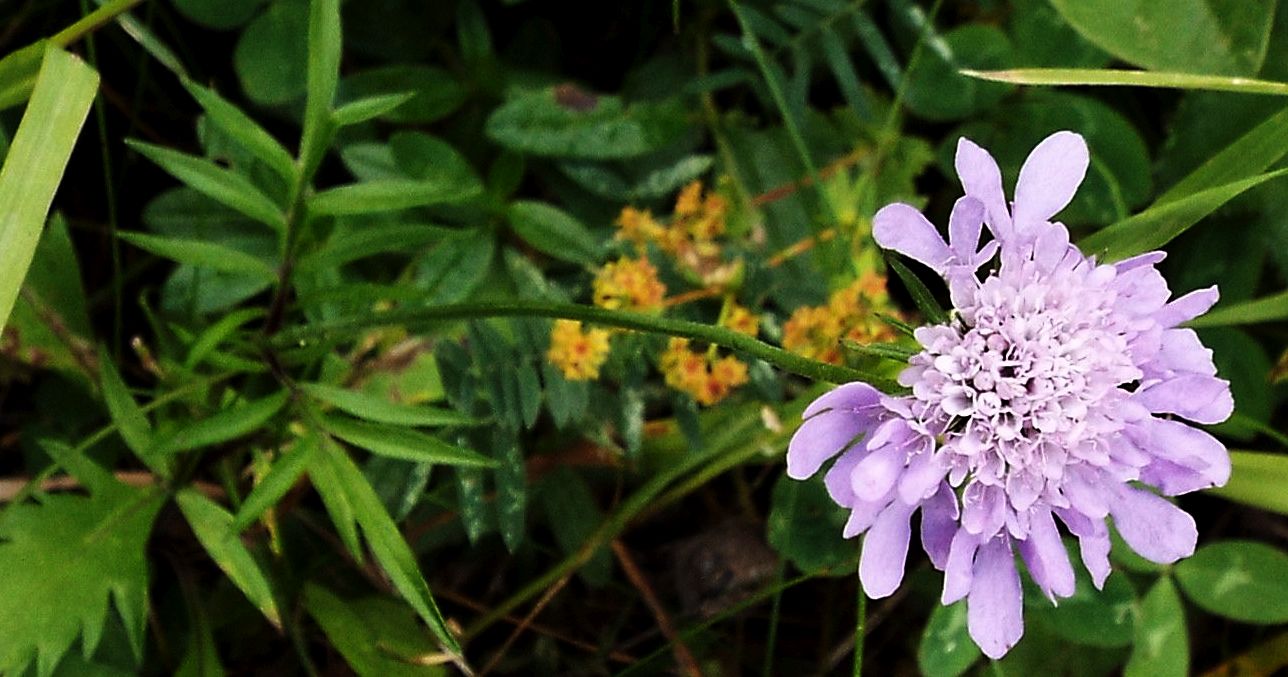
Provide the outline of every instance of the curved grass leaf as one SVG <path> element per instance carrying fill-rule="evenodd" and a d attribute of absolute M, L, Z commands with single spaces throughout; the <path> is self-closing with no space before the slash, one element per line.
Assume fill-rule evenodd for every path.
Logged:
<path fill-rule="evenodd" d="M 1288 455 L 1282 454 L 1247 451 L 1231 451 L 1230 455 L 1233 468 L 1229 482 L 1224 486 L 1211 489 L 1207 492 L 1237 502 L 1288 515 L 1288 474 Z"/>
<path fill-rule="evenodd" d="M 111 418 L 127 447 L 149 466 L 153 471 L 165 477 L 165 464 L 151 452 L 152 442 L 152 428 L 146 416 L 129 391 L 106 350 L 102 349 L 99 351 L 100 373 L 100 387 Z"/>
<path fill-rule="evenodd" d="M 1234 198 L 1253 187 L 1288 174 L 1287 168 L 1207 189 L 1189 196 L 1153 206 L 1138 214 L 1103 229 L 1080 241 L 1078 246 L 1087 254 L 1097 254 L 1102 260 L 1110 262 L 1120 260 L 1161 247 Z"/>
<path fill-rule="evenodd" d="M 1138 70 L 1038 68 L 982 71 L 976 70 L 961 70 L 961 74 L 985 80 L 1027 85 L 1066 86 L 1122 86 L 1217 91 L 1251 94 L 1288 95 L 1288 83 L 1227 76 Z"/>
<path fill-rule="evenodd" d="M 355 673 L 361 677 L 435 677 L 449 674 L 443 667 L 423 664 L 426 658 L 437 658 L 438 648 L 425 637 L 410 608 L 392 599 L 380 597 L 369 597 L 347 600 L 314 583 L 307 583 L 303 592 L 304 606 Z"/>
<path fill-rule="evenodd" d="M 98 74 L 79 59 L 59 49 L 50 47 L 45 49 L 30 101 L 14 136 L 0 173 L 0 329 L 5 326 L 33 257 L 53 199 L 96 92 L 99 80 Z"/>
<path fill-rule="evenodd" d="M 464 466 L 487 467 L 494 466 L 495 462 L 476 452 L 443 441 L 431 436 L 404 428 L 381 424 L 367 423 L 336 416 L 327 416 L 322 423 L 326 430 L 340 439 L 378 455 L 402 460 Z"/>
<path fill-rule="evenodd" d="M 198 540 L 216 564 L 262 613 L 269 622 L 276 627 L 281 628 L 281 618 L 272 584 L 261 569 L 253 555 L 242 542 L 235 528 L 233 515 L 198 492 L 192 489 L 185 489 L 176 494 L 176 501 Z"/>
<path fill-rule="evenodd" d="M 263 193 L 246 177 L 229 169 L 223 168 L 206 159 L 137 140 L 127 140 L 126 144 L 150 160 L 179 181 L 238 212 L 279 232 L 285 230 L 286 223 L 283 211 L 274 201 Z"/>
<path fill-rule="evenodd" d="M 943 324 L 948 322 L 948 316 L 925 284 L 917 275 L 901 262 L 893 257 L 887 257 L 887 263 L 907 288 L 915 303 L 928 322 L 932 324 Z"/>
<path fill-rule="evenodd" d="M 1223 307 L 1219 307 L 1208 313 L 1189 322 L 1187 326 L 1198 327 L 1228 326 L 1278 321 L 1288 319 L 1288 291 L 1282 293 L 1259 299 L 1242 302 Z"/>
<path fill-rule="evenodd" d="M 254 433 L 272 418 L 287 402 L 290 393 L 283 391 L 245 404 L 221 411 L 210 417 L 182 427 L 169 435 L 154 442 L 153 453 L 172 454 L 218 444 Z"/>
<path fill-rule="evenodd" d="M 402 426 L 423 426 L 428 427 L 481 425 L 481 421 L 452 410 L 391 402 L 385 398 L 329 385 L 313 383 L 300 385 L 301 390 L 313 397 L 323 401 L 355 417 L 373 422 Z"/>
<path fill-rule="evenodd" d="M 1201 191 L 1262 173 L 1288 154 L 1288 106 L 1237 139 L 1178 182 L 1157 198 L 1156 205 L 1170 202 Z"/>
<path fill-rule="evenodd" d="M 300 165 L 303 176 L 312 178 L 333 137 L 332 110 L 337 90 L 341 57 L 342 37 L 340 11 L 340 0 L 311 0 L 308 25 L 306 92 L 302 138 L 300 144 Z"/>

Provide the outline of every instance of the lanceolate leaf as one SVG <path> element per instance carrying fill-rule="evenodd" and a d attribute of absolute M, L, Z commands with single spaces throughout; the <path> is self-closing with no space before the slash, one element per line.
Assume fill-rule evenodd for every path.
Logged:
<path fill-rule="evenodd" d="M 1154 71 L 1101 69 L 1076 69 L 1042 68 L 980 71 L 976 70 L 962 70 L 962 74 L 986 80 L 1028 85 L 1071 86 L 1083 85 L 1102 86 L 1125 86 L 1216 91 L 1253 94 L 1288 95 L 1288 83 L 1226 76 Z"/>
<path fill-rule="evenodd" d="M 245 177 L 231 170 L 220 167 L 208 160 L 159 146 L 138 141 L 127 141 L 128 145 L 155 163 L 168 173 L 192 188 L 248 217 L 280 231 L 285 229 L 285 217 L 282 209 Z"/>
<path fill-rule="evenodd" d="M 424 634 L 410 609 L 396 600 L 383 597 L 370 597 L 348 600 L 338 597 L 318 584 L 310 583 L 304 587 L 304 606 L 349 665 L 361 677 L 428 677 L 448 674 L 441 668 L 418 664 L 422 660 L 439 653 L 437 648 Z"/>
<path fill-rule="evenodd" d="M 0 330 L 5 326 L 33 256 L 55 193 L 98 86 L 98 74 L 75 57 L 59 49 L 46 48 L 31 99 L 0 171 Z"/>
<path fill-rule="evenodd" d="M 257 277 L 266 282 L 277 280 L 277 273 L 263 260 L 246 253 L 208 242 L 200 240 L 163 237 L 141 233 L 119 233 L 120 238 L 155 255 L 170 259 L 181 263 L 228 273 L 247 274 Z"/>
<path fill-rule="evenodd" d="M 337 416 L 325 418 L 324 425 L 329 432 L 349 443 L 381 456 L 419 462 L 428 462 L 449 465 L 480 466 L 484 467 L 494 465 L 492 460 L 471 450 L 456 446 L 425 434 L 391 425 L 366 423 Z"/>
<path fill-rule="evenodd" d="M 146 416 L 131 395 L 106 350 L 100 350 L 99 359 L 101 367 L 100 384 L 109 413 L 126 445 L 155 472 L 165 475 L 165 465 L 151 452 L 152 440 L 152 428 Z"/>
<path fill-rule="evenodd" d="M 241 531 L 247 528 L 269 509 L 273 507 L 288 492 L 311 465 L 316 454 L 317 444 L 315 438 L 303 438 L 275 460 L 268 471 L 242 503 L 236 515 L 232 528 L 236 531 Z"/>
<path fill-rule="evenodd" d="M 394 179 L 386 179 L 345 185 L 320 192 L 313 196 L 309 203 L 310 210 L 317 215 L 342 215 L 376 213 L 465 200 L 475 196 L 480 192 L 479 186 L 443 182 Z"/>
<path fill-rule="evenodd" d="M 326 464 L 338 482 L 353 509 L 354 515 L 376 560 L 388 576 L 395 589 L 413 607 L 446 649 L 459 654 L 460 648 L 437 607 L 414 554 L 368 481 L 342 448 L 324 438 L 318 463 Z"/>
<path fill-rule="evenodd" d="M 176 500 L 195 535 L 212 559 L 274 626 L 281 627 L 281 619 L 272 585 L 251 553 L 242 542 L 233 526 L 234 516 L 193 489 L 185 489 L 176 496 Z"/>
<path fill-rule="evenodd" d="M 185 425 L 170 435 L 154 442 L 153 453 L 175 453 L 218 444 L 256 432 L 284 406 L 289 396 L 285 390 L 276 394 L 223 410 L 206 419 Z"/>
<path fill-rule="evenodd" d="M 311 396 L 323 401 L 353 416 L 369 421 L 404 426 L 423 426 L 430 427 L 479 425 L 481 421 L 452 410 L 391 402 L 385 398 L 361 392 L 324 384 L 300 384 L 301 389 Z"/>
<path fill-rule="evenodd" d="M 1211 188 L 1235 181 L 1255 176 L 1267 170 L 1288 153 L 1288 106 L 1272 116 L 1213 156 L 1173 186 L 1155 201 L 1162 204 Z M 1284 93 L 1288 95 L 1288 83 L 1284 83 Z"/>
<path fill-rule="evenodd" d="M 161 492 L 116 486 L 88 497 L 65 494 L 45 496 L 40 502 L 11 506 L 0 519 L 0 630 L 0 673 L 22 675 L 26 666 L 36 664 L 40 675 L 50 675 L 61 657 L 80 636 L 84 656 L 91 656 L 101 637 L 109 603 L 115 605 L 138 658 L 142 653 L 148 589 L 148 566 L 144 551 L 154 518 L 165 500 Z"/>
<path fill-rule="evenodd" d="M 244 112 L 213 91 L 186 80 L 184 85 L 205 111 L 208 119 L 222 131 L 288 182 L 293 180 L 297 171 L 294 160 L 290 154 L 281 144 Z"/>

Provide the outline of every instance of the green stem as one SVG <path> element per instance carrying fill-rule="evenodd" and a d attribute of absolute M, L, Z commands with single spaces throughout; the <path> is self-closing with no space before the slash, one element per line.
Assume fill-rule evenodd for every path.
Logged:
<path fill-rule="evenodd" d="M 891 379 L 858 369 L 819 362 L 787 351 L 725 328 L 695 322 L 581 305 L 522 301 L 458 304 L 438 306 L 404 308 L 362 315 L 283 330 L 270 339 L 270 345 L 279 349 L 304 344 L 310 339 L 331 339 L 353 337 L 379 326 L 414 325 L 446 321 L 511 316 L 523 316 L 572 319 L 603 325 L 705 341 L 764 361 L 786 371 L 819 381 L 834 383 L 862 381 L 888 392 L 899 388 Z"/>
<path fill-rule="evenodd" d="M 53 36 L 49 41 L 60 47 L 66 47 L 143 2 L 143 0 L 114 0 L 94 11 Z"/>
<path fill-rule="evenodd" d="M 864 649 L 864 642 L 866 631 L 866 608 L 867 598 L 862 585 L 858 585 L 857 607 L 855 635 L 855 645 L 853 671 L 853 677 L 861 677 Z"/>

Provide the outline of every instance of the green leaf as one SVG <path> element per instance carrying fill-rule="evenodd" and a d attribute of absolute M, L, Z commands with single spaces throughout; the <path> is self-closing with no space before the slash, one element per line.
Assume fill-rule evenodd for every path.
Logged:
<path fill-rule="evenodd" d="M 1110 262 L 1124 259 L 1162 246 L 1187 230 L 1196 223 L 1248 189 L 1288 174 L 1288 168 L 1210 188 L 1186 197 L 1153 206 L 1134 216 L 1114 224 L 1083 239 L 1078 245 L 1084 252 L 1097 254 L 1102 260 Z"/>
<path fill-rule="evenodd" d="M 364 557 L 358 531 L 355 509 L 344 485 L 333 464 L 319 461 L 309 465 L 308 470 L 310 481 L 318 492 L 342 542 L 351 556 L 358 561 L 362 561 Z M 316 448 L 321 444 L 316 435 L 310 435 L 299 443 L 311 445 Z M 314 451 L 315 456 L 321 453 Z"/>
<path fill-rule="evenodd" d="M 305 0 L 275 0 L 243 31 L 233 54 L 233 64 L 246 96 L 258 104 L 269 106 L 279 106 L 296 100 L 305 94 L 307 78 L 309 19 L 309 3 Z"/>
<path fill-rule="evenodd" d="M 926 677 L 956 677 L 964 673 L 983 655 L 968 633 L 966 601 L 962 600 L 951 605 L 935 605 L 921 637 L 917 655 L 918 666 Z"/>
<path fill-rule="evenodd" d="M 285 217 L 280 207 L 270 198 L 265 195 L 246 177 L 232 170 L 223 168 L 206 159 L 136 140 L 126 140 L 127 145 L 146 157 L 183 183 L 242 214 L 279 232 L 285 229 Z"/>
<path fill-rule="evenodd" d="M 198 492 L 192 489 L 183 489 L 176 496 L 176 501 L 197 538 L 214 562 L 263 614 L 268 621 L 276 627 L 281 628 L 281 618 L 272 584 L 263 571 L 253 555 L 242 542 L 233 524 L 234 516 Z"/>
<path fill-rule="evenodd" d="M 323 384 L 306 384 L 298 386 L 306 393 L 333 406 L 353 416 L 369 421 L 400 426 L 421 426 L 430 427 L 453 426 L 474 426 L 482 424 L 479 420 L 459 413 L 454 410 L 396 403 L 380 397 L 361 392 Z"/>
<path fill-rule="evenodd" d="M 298 271 L 305 272 L 343 265 L 350 262 L 385 253 L 402 253 L 407 254 L 421 251 L 428 244 L 443 237 L 445 229 L 421 224 L 392 223 L 363 225 L 344 230 L 338 230 L 319 248 L 303 256 L 296 267 Z"/>
<path fill-rule="evenodd" d="M 33 257 L 52 202 L 98 86 L 99 75 L 77 58 L 57 48 L 47 48 L 44 53 L 34 90 L 0 171 L 0 264 L 0 330 L 5 326 Z"/>
<path fill-rule="evenodd" d="M 1249 94 L 1288 95 L 1288 83 L 1253 79 L 1175 72 L 1098 69 L 1035 68 L 986 71 L 962 70 L 963 75 L 990 81 L 1015 84 L 1049 86 L 1123 86 L 1231 92 Z"/>
<path fill-rule="evenodd" d="M 583 188 L 601 197 L 620 202 L 638 202 L 664 199 L 671 195 L 675 190 L 705 174 L 713 164 L 713 157 L 706 155 L 687 155 L 677 159 L 669 157 L 670 153 L 660 153 L 610 165 L 596 161 L 572 160 L 561 162 L 558 169 Z"/>
<path fill-rule="evenodd" d="M 495 504 L 498 526 L 507 549 L 512 553 L 516 551 L 524 539 L 526 530 L 527 480 L 523 455 L 513 434 L 498 427 L 493 431 L 492 442 L 492 454 L 497 463 L 496 476 L 496 487 L 497 491 Z"/>
<path fill-rule="evenodd" d="M 306 96 L 300 154 L 301 171 L 305 177 L 312 177 L 330 144 L 334 129 L 332 125 L 332 111 L 337 89 L 342 48 L 341 35 L 340 0 L 311 0 L 308 29 L 308 55 L 306 75 Z"/>
<path fill-rule="evenodd" d="M 259 258 L 240 251 L 206 241 L 166 237 L 134 232 L 121 232 L 118 237 L 155 255 L 189 265 L 229 273 L 252 275 L 265 282 L 271 282 L 277 280 L 277 274 L 269 264 Z"/>
<path fill-rule="evenodd" d="M 425 124 L 434 122 L 452 113 L 465 102 L 467 91 L 450 72 L 439 68 L 409 64 L 398 64 L 360 72 L 345 78 L 340 84 L 340 99 L 343 103 L 342 108 L 360 100 L 409 93 L 413 96 L 404 103 L 379 115 L 386 121 L 403 124 Z"/>
<path fill-rule="evenodd" d="M 1124 668 L 1124 677 L 1184 677 L 1189 674 L 1189 647 L 1188 634 L 1183 605 L 1174 585 L 1168 577 L 1160 577 L 1158 581 L 1138 606 L 1133 649 L 1129 659 Z"/>
<path fill-rule="evenodd" d="M 153 453 L 162 454 L 171 454 L 219 444 L 257 432 L 285 405 L 289 398 L 287 390 L 272 395 L 221 411 L 208 418 L 184 425 L 168 436 L 154 440 Z"/>
<path fill-rule="evenodd" d="M 599 261 L 601 248 L 597 239 L 580 221 L 563 211 L 549 204 L 531 201 L 517 201 L 511 204 L 507 212 L 507 218 L 514 231 L 525 241 L 537 250 L 560 260 L 592 266 Z"/>
<path fill-rule="evenodd" d="M 304 606 L 355 673 L 361 677 L 409 677 L 444 676 L 448 674 L 442 666 L 418 665 L 417 661 L 438 653 L 438 648 L 425 637 L 409 607 L 381 596 L 348 600 L 342 599 L 316 583 L 306 583 L 303 593 Z"/>
<path fill-rule="evenodd" d="M 1175 566 L 1175 576 L 1181 588 L 1194 603 L 1211 613 L 1247 623 L 1272 625 L 1288 622 L 1288 554 L 1272 546 L 1259 542 L 1230 540 L 1212 543 L 1201 547 L 1194 555 Z"/>
<path fill-rule="evenodd" d="M 903 283 L 908 290 L 919 310 L 930 324 L 944 324 L 948 322 L 948 316 L 925 284 L 918 276 L 897 259 L 891 256 L 886 259 L 887 263 Z"/>
<path fill-rule="evenodd" d="M 1059 600 L 1058 606 L 1054 606 L 1039 594 L 1025 596 L 1033 604 L 1025 610 L 1040 620 L 1056 634 L 1074 643 L 1103 648 L 1125 647 L 1132 643 L 1134 636 L 1133 608 L 1136 601 L 1135 589 L 1123 574 L 1111 574 L 1102 590 L 1096 590 L 1083 567 L 1075 567 L 1076 582 L 1075 595 Z"/>
<path fill-rule="evenodd" d="M 484 474 L 480 469 L 464 467 L 455 472 L 459 513 L 469 542 L 473 545 L 486 532 L 489 526 L 488 506 L 484 492 Z"/>
<path fill-rule="evenodd" d="M 375 558 L 401 596 L 413 607 L 446 649 L 460 655 L 460 647 L 448 628 L 421 573 L 414 554 L 402 536 L 397 526 L 383 506 L 374 490 L 358 468 L 342 449 L 324 439 L 320 456 L 321 463 L 328 465 L 345 493 Z"/>
<path fill-rule="evenodd" d="M 173 4 L 180 13 L 189 19 L 206 27 L 219 30 L 226 30 L 239 27 L 250 21 L 260 9 L 265 0 L 174 0 Z"/>
<path fill-rule="evenodd" d="M 1288 455 L 1260 452 L 1231 450 L 1230 454 L 1233 470 L 1227 485 L 1208 490 L 1208 492 L 1237 502 L 1288 515 L 1288 492 L 1283 489 L 1288 486 Z"/>
<path fill-rule="evenodd" d="M 478 186 L 465 186 L 455 183 L 393 179 L 387 179 L 350 184 L 322 191 L 313 195 L 308 202 L 310 210 L 317 215 L 339 215 L 370 214 L 467 200 L 481 193 Z"/>
<path fill-rule="evenodd" d="M 958 72 L 963 68 L 997 68 L 1013 64 L 1012 47 L 1007 36 L 998 28 L 982 24 L 968 24 L 951 30 L 936 39 L 945 49 L 925 49 L 904 75 L 904 100 L 909 110 L 923 118 L 940 121 L 957 120 L 969 117 L 993 106 L 1009 91 L 1008 86 L 971 79 Z"/>
<path fill-rule="evenodd" d="M 1288 291 L 1260 299 L 1217 307 L 1208 313 L 1189 322 L 1187 326 L 1200 327 L 1228 326 L 1278 321 L 1288 319 Z"/>
<path fill-rule="evenodd" d="M 1288 153 L 1288 109 L 1286 107 L 1231 143 L 1224 144 L 1224 149 L 1210 157 L 1200 166 L 1174 185 L 1156 200 L 1156 204 L 1163 204 L 1205 190 L 1262 173 Z"/>
<path fill-rule="evenodd" d="M 231 527 L 234 532 L 244 531 L 283 498 L 312 464 L 317 452 L 317 443 L 315 438 L 307 437 L 301 439 L 278 457 L 272 464 L 267 473 L 256 484 L 248 496 L 242 501 Z"/>
<path fill-rule="evenodd" d="M 593 95 L 569 84 L 521 95 L 500 106 L 487 120 L 486 129 L 488 136 L 506 148 L 537 155 L 595 159 L 614 159 L 638 156 L 661 148 L 677 140 L 686 132 L 688 125 L 684 111 L 677 103 L 639 103 L 627 106 L 618 97 Z"/>
<path fill-rule="evenodd" d="M 585 480 L 580 475 L 565 467 L 561 467 L 543 479 L 537 498 L 546 517 L 545 522 L 553 533 L 561 551 L 566 556 L 573 556 L 587 542 L 605 518 Z M 609 584 L 612 574 L 612 559 L 608 549 L 600 547 L 577 572 L 588 585 L 596 588 Z"/>
<path fill-rule="evenodd" d="M 146 416 L 129 391 L 106 350 L 101 348 L 99 352 L 100 372 L 100 387 L 112 421 L 128 447 L 156 473 L 167 476 L 164 462 L 151 453 L 152 441 L 152 427 Z"/>
<path fill-rule="evenodd" d="M 474 451 L 445 442 L 439 439 L 416 431 L 390 425 L 366 423 L 338 416 L 329 416 L 324 419 L 324 425 L 328 432 L 349 443 L 378 455 L 404 460 L 463 466 L 489 467 L 496 465 L 494 461 Z"/>
<path fill-rule="evenodd" d="M 212 90 L 203 87 L 189 80 L 184 80 L 184 86 L 203 108 L 209 121 L 235 142 L 262 162 L 289 183 L 294 181 L 297 170 L 293 157 L 279 142 L 244 112 Z"/>
<path fill-rule="evenodd" d="M 1123 3 L 1116 0 L 1050 0 L 1055 7 L 1075 29 L 1090 41 L 1119 58 L 1145 68 L 1159 70 L 1171 69 L 1199 74 L 1253 75 L 1259 70 L 1265 58 L 1277 0 L 1151 0 L 1144 2 Z"/>
<path fill-rule="evenodd" d="M 767 522 L 768 543 L 781 555 L 802 571 L 809 573 L 840 572 L 855 558 L 856 544 L 846 540 L 841 535 L 847 519 L 847 513 L 830 499 L 821 478 L 799 482 L 783 475 L 776 483 L 773 490 Z"/>
<path fill-rule="evenodd" d="M 187 369 L 193 369 L 209 356 L 216 351 L 224 341 L 246 323 L 264 316 L 266 312 L 263 308 L 243 308 L 225 315 L 201 332 L 191 344 L 183 365 Z"/>
<path fill-rule="evenodd" d="M 146 546 L 154 519 L 164 502 L 163 493 L 119 487 L 87 497 L 65 494 L 49 495 L 36 502 L 9 506 L 0 518 L 0 593 L 0 673 L 21 675 L 34 660 L 39 675 L 50 675 L 59 659 L 81 635 L 83 654 L 90 657 L 99 643 L 110 602 L 117 608 L 137 661 L 141 658 L 147 612 L 148 572 Z"/>
<path fill-rule="evenodd" d="M 0 111 L 27 101 L 32 94 L 48 43 L 44 39 L 10 53 L 0 60 Z"/>
<path fill-rule="evenodd" d="M 331 121 L 337 126 L 346 126 L 359 124 L 386 115 L 414 98 L 415 93 L 397 93 L 371 96 L 353 101 L 335 108 Z"/>
<path fill-rule="evenodd" d="M 495 239 L 480 233 L 466 231 L 447 236 L 416 264 L 415 285 L 425 291 L 424 303 L 434 305 L 460 302 L 469 297 L 485 278 L 490 268 L 495 248 Z"/>

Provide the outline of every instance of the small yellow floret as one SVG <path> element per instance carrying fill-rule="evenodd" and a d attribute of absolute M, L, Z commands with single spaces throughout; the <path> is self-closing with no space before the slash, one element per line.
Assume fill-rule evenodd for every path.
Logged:
<path fill-rule="evenodd" d="M 581 322 L 572 320 L 560 319 L 554 322 L 551 334 L 551 344 L 546 354 L 548 360 L 570 380 L 593 380 L 598 378 L 600 368 L 608 357 L 610 332 L 604 329 L 595 328 L 583 330 Z"/>

